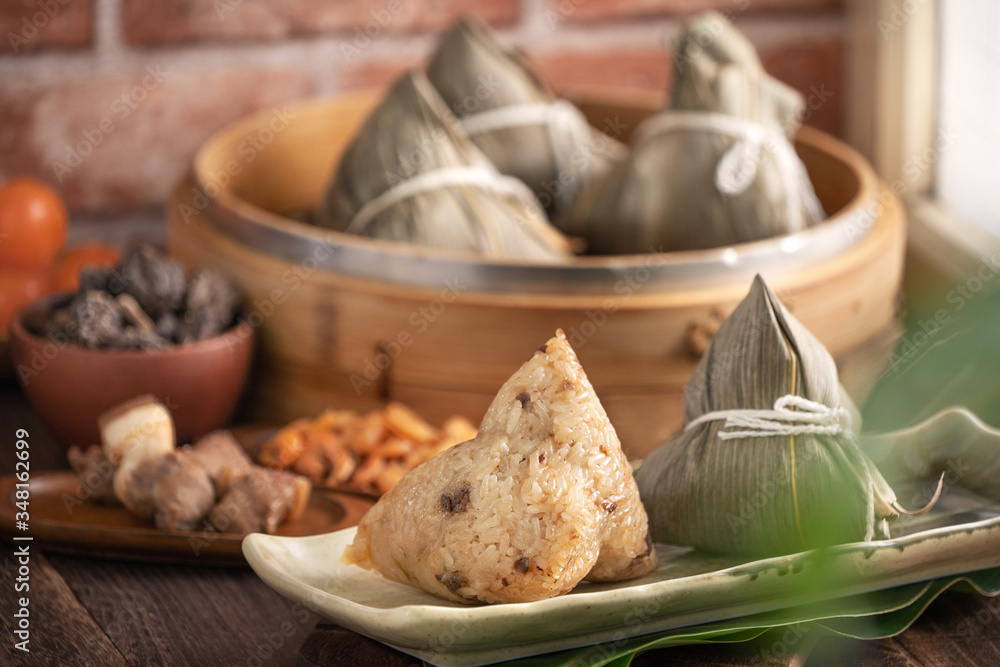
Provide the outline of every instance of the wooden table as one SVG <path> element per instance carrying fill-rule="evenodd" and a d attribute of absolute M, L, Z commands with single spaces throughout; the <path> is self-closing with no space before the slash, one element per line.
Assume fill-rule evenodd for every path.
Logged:
<path fill-rule="evenodd" d="M 14 592 L 19 572 L 13 544 L 3 540 L 0 553 L 0 664 L 22 665 L 335 665 L 416 665 L 420 662 L 355 634 L 323 623 L 307 609 L 288 601 L 263 584 L 250 569 L 124 562 L 49 552 L 39 543 L 31 544 L 29 593 Z M 634 664 L 729 665 L 789 664 L 794 651 L 809 648 L 809 665 L 1000 665 L 1000 599 L 952 592 L 942 595 L 909 630 L 894 638 L 869 642 L 823 639 L 817 643 L 801 642 L 785 651 L 774 640 L 730 646 L 684 647 L 642 655 Z M 65 456 L 14 386 L 0 386 L 0 475 L 14 472 L 14 432 L 21 427 L 31 434 L 31 472 L 67 467 Z M 14 649 L 14 615 L 22 594 L 30 598 L 30 654 Z"/>

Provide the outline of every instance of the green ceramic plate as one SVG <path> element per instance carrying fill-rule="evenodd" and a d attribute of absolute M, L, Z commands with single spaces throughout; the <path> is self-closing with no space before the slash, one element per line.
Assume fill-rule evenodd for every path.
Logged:
<path fill-rule="evenodd" d="M 355 534 L 355 527 L 314 537 L 293 538 L 252 534 L 243 541 L 245 559 L 269 586 L 334 622 L 439 665 L 469 665 L 489 663 L 793 607 L 1000 566 L 1000 507 L 987 505 L 968 494 L 952 491 L 945 496 L 938 511 L 908 526 L 944 525 L 873 543 L 843 545 L 830 549 L 744 563 L 658 544 L 660 566 L 651 574 L 639 579 L 612 584 L 581 584 L 568 595 L 532 603 L 469 607 L 443 601 L 429 593 L 387 580 L 379 574 L 340 562 L 340 556 Z"/>
<path fill-rule="evenodd" d="M 635 580 L 610 584 L 583 583 L 566 596 L 530 603 L 470 607 L 443 601 L 424 591 L 392 582 L 373 572 L 339 562 L 341 555 L 354 536 L 355 528 L 312 537 L 294 538 L 253 534 L 243 540 L 243 552 L 250 565 L 269 586 L 336 623 L 438 665 L 478 665 L 600 644 L 601 659 L 644 648 L 702 641 L 744 641 L 782 624 L 876 614 L 895 614 L 890 625 L 898 632 L 959 575 L 1000 567 L 1000 502 L 962 488 L 958 482 L 975 481 L 981 492 L 983 478 L 972 472 L 986 469 L 1000 454 L 1000 435 L 968 415 L 953 413 L 931 419 L 920 429 L 879 436 L 875 454 L 885 466 L 897 459 L 910 462 L 895 469 L 912 471 L 894 482 L 900 500 L 930 498 L 938 469 L 946 471 L 961 455 L 964 478 L 952 477 L 935 508 L 923 517 L 904 517 L 893 526 L 892 538 L 748 562 L 732 557 L 709 556 L 683 548 L 657 545 L 660 563 L 653 573 Z M 836 632 L 843 621 L 832 620 L 822 627 Z M 965 443 L 933 448 L 931 442 Z M 537 664 L 562 664 L 553 656 Z M 883 590 L 877 598 L 857 596 Z"/>

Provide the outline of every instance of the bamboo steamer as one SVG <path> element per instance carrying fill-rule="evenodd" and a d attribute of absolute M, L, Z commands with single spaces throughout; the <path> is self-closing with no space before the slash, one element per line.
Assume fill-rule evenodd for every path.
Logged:
<path fill-rule="evenodd" d="M 795 315 L 830 349 L 854 398 L 861 400 L 885 362 L 896 331 L 896 305 L 902 276 L 905 230 L 902 208 L 859 155 L 836 139 L 810 128 L 802 128 L 796 145 L 830 219 L 815 228 L 783 237 L 712 250 L 571 259 L 565 266 L 483 261 L 463 253 L 447 253 L 336 233 L 296 221 L 295 213 L 315 209 L 341 153 L 380 96 L 369 92 L 304 102 L 244 119 L 216 134 L 197 155 L 193 172 L 177 185 L 168 208 L 169 252 L 190 264 L 213 266 L 230 276 L 248 296 L 249 325 L 258 330 L 261 357 L 247 403 L 253 420 L 280 423 L 334 406 L 368 410 L 391 400 L 404 401 L 434 423 L 458 412 L 478 422 L 502 382 L 559 327 L 566 332 L 631 457 L 642 458 L 680 427 L 682 389 L 717 324 L 745 295 L 754 274 L 761 273 Z M 596 127 L 620 128 L 622 139 L 660 104 L 654 97 L 610 98 L 592 94 L 573 98 Z"/>

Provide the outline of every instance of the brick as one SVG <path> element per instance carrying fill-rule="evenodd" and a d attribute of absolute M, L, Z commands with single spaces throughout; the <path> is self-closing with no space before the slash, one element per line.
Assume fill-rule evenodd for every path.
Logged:
<path fill-rule="evenodd" d="M 540 55 L 533 59 L 542 77 L 562 91 L 594 89 L 640 89 L 669 92 L 675 71 L 671 60 L 659 47 L 621 51 L 565 51 Z M 837 136 L 842 132 L 841 111 L 843 104 L 843 45 L 836 39 L 799 41 L 761 48 L 760 55 L 765 68 L 769 73 L 803 93 L 807 103 L 817 108 L 808 110 L 806 123 Z"/>
<path fill-rule="evenodd" d="M 412 69 L 419 69 L 424 67 L 427 59 L 410 57 L 412 58 L 400 58 L 389 61 L 370 61 L 344 67 L 340 72 L 338 83 L 340 88 L 345 89 L 385 88 L 403 74 Z"/>
<path fill-rule="evenodd" d="M 88 46 L 92 43 L 93 23 L 93 0 L 5 0 L 0 6 L 0 34 L 3 38 L 0 42 L 0 53 L 19 53 L 51 48 L 79 48 Z"/>
<path fill-rule="evenodd" d="M 646 49 L 598 51 L 565 51 L 539 55 L 532 58 L 541 77 L 559 90 L 568 90 L 592 88 L 618 88 L 666 91 L 672 76 L 671 58 L 660 48 Z"/>
<path fill-rule="evenodd" d="M 314 0 L 287 0 L 283 2 L 255 0 L 123 0 L 123 25 L 127 42 L 134 45 L 159 45 L 203 41 L 240 41 L 267 40 L 345 32 L 362 40 L 389 33 L 438 31 L 446 27 L 460 14 L 474 14 L 494 25 L 511 24 L 519 18 L 519 2 L 515 0 L 344 0 L 325 2 Z M 355 31 L 367 31 L 368 36 Z"/>
<path fill-rule="evenodd" d="M 710 9 L 733 15 L 756 13 L 810 13 L 839 10 L 843 7 L 843 0 L 549 0 L 545 16 L 550 23 L 573 22 L 599 22 L 667 15 L 686 16 Z"/>
<path fill-rule="evenodd" d="M 804 41 L 762 50 L 761 59 L 766 70 L 772 75 L 797 89 L 804 95 L 807 107 L 804 123 L 840 137 L 842 133 L 842 109 L 844 105 L 844 97 L 848 92 L 843 84 L 844 77 L 843 73 L 844 51 L 842 42 L 833 38 L 810 41 Z"/>
<path fill-rule="evenodd" d="M 191 165 L 195 152 L 208 136 L 228 123 L 258 109 L 281 106 L 284 101 L 309 95 L 309 78 L 297 71 L 273 69 L 222 69 L 191 72 L 170 71 L 152 64 L 144 71 L 94 78 L 71 77 L 42 81 L 23 79 L 6 82 L 0 90 L 0 118 L 6 119 L 0 131 L 0 178 L 26 174 L 50 182 L 61 192 L 72 212 L 99 212 L 141 209 L 164 202 L 176 182 Z"/>
<path fill-rule="evenodd" d="M 652 90 L 668 95 L 673 79 L 674 69 L 671 57 L 658 47 L 592 51 L 566 50 L 529 56 L 541 77 L 560 92 L 576 92 L 592 90 Z M 843 83 L 843 43 L 835 38 L 806 39 L 760 47 L 760 56 L 766 71 L 800 91 L 812 107 L 806 113 L 805 123 L 839 137 L 842 131 Z M 410 57 L 392 61 L 369 61 L 344 67 L 340 73 L 339 86 L 344 89 L 385 87 L 408 69 L 423 67 L 424 62 L 422 58 Z"/>
<path fill-rule="evenodd" d="M 563 91 L 593 88 L 638 89 L 665 89 L 669 76 L 669 60 L 662 50 L 658 49 L 606 52 L 574 51 L 562 51 L 529 59 L 540 75 L 557 89 Z M 426 59 L 410 57 L 386 61 L 368 61 L 345 67 L 341 70 L 338 83 L 341 89 L 385 88 L 408 70 L 425 67 Z"/>

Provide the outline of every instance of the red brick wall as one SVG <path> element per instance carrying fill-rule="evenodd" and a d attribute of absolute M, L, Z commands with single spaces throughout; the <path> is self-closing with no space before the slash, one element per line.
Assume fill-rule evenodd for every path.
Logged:
<path fill-rule="evenodd" d="M 74 212 L 86 215 L 155 208 L 190 164 L 194 152 L 209 134 L 242 115 L 294 99 L 352 88 L 384 85 L 406 67 L 419 65 L 436 44 L 434 34 L 462 12 L 477 13 L 528 54 L 554 87 L 602 86 L 667 90 L 673 69 L 662 46 L 687 15 L 709 6 L 729 14 L 757 46 L 768 70 L 807 94 L 823 91 L 826 100 L 807 122 L 839 135 L 845 86 L 843 81 L 844 9 L 839 0 L 336 0 L 5 0 L 0 6 L 0 179 L 27 174 L 49 181 L 61 191 Z"/>

